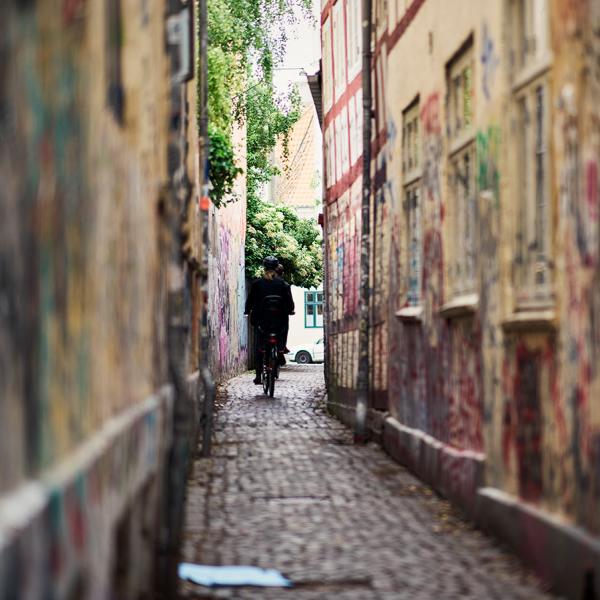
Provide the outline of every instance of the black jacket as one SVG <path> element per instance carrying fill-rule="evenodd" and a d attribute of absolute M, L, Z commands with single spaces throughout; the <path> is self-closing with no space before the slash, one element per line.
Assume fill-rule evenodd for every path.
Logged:
<path fill-rule="evenodd" d="M 256 325 L 251 313 L 255 313 L 260 306 L 262 301 L 266 296 L 275 295 L 280 296 L 283 300 L 285 309 L 288 315 L 294 312 L 295 309 L 290 285 L 280 278 L 275 278 L 271 280 L 261 278 L 253 282 L 245 305 L 245 314 L 251 314 L 251 324 Z"/>

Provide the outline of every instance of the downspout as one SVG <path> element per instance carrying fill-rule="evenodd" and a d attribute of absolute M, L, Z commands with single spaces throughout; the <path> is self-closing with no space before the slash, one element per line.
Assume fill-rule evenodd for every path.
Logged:
<path fill-rule="evenodd" d="M 201 197 L 200 201 L 202 242 L 202 262 L 200 272 L 202 307 L 202 313 L 200 329 L 199 373 L 204 393 L 204 400 L 202 404 L 201 420 L 202 436 L 201 454 L 204 458 L 210 456 L 211 448 L 215 394 L 215 384 L 208 365 L 209 347 L 208 320 L 209 234 L 209 190 L 208 167 L 209 148 L 208 127 L 208 88 L 207 83 L 208 71 L 207 54 L 208 48 L 207 37 L 207 0 L 199 0 L 199 56 L 198 83 L 199 107 L 200 113 L 198 122 L 199 128 L 199 157 L 201 169 Z"/>
<path fill-rule="evenodd" d="M 366 421 L 369 391 L 369 335 L 370 325 L 369 321 L 370 291 L 370 223 L 371 201 L 371 141 L 372 119 L 371 52 L 372 22 L 372 0 L 362 0 L 362 79 L 363 101 L 363 153 L 362 198 L 361 221 L 362 219 L 360 274 L 358 359 L 357 392 L 354 439 L 356 443 L 363 443 L 367 440 Z"/>

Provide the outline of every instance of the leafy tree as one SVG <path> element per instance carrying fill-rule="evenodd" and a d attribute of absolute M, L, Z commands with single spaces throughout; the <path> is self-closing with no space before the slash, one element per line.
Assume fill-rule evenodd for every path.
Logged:
<path fill-rule="evenodd" d="M 208 0 L 208 102 L 210 149 L 209 163 L 213 202 L 218 206 L 237 200 L 232 194 L 234 180 L 241 172 L 241 167 L 235 164 L 232 137 L 235 124 L 245 124 L 247 141 L 246 183 L 248 208 L 247 243 L 246 247 L 247 275 L 251 277 L 258 275 L 263 257 L 271 252 L 280 259 L 286 269 L 286 277 L 293 283 L 309 287 L 319 284 L 322 265 L 320 249 L 320 232 L 314 223 L 299 219 L 292 210 L 282 206 L 272 206 L 260 200 L 261 187 L 279 172 L 271 160 L 272 152 L 279 139 L 283 140 L 285 153 L 287 137 L 300 116 L 300 95 L 294 87 L 285 94 L 276 94 L 273 83 L 273 70 L 283 57 L 286 43 L 286 23 L 295 22 L 299 10 L 309 14 L 312 0 Z"/>
<path fill-rule="evenodd" d="M 277 257 L 285 269 L 285 278 L 289 283 L 302 287 L 317 287 L 322 279 L 322 257 L 320 232 L 312 221 L 305 219 L 300 219 L 292 209 L 284 205 L 267 203 L 257 198 L 253 198 L 248 200 L 248 221 L 246 243 L 246 274 L 249 279 L 259 277 L 262 271 L 262 262 L 265 256 L 272 255 Z"/>

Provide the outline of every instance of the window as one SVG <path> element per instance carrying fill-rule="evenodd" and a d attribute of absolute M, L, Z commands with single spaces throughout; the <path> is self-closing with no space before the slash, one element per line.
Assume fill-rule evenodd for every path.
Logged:
<path fill-rule="evenodd" d="M 331 126 L 325 130 L 323 136 L 324 150 L 325 170 L 325 174 L 326 188 L 330 188 L 333 183 L 333 170 L 332 168 L 333 164 L 332 151 L 331 130 Z"/>
<path fill-rule="evenodd" d="M 348 110 L 345 105 L 340 114 L 340 139 L 341 169 L 342 174 L 348 171 L 349 165 L 349 150 L 348 121 Z"/>
<path fill-rule="evenodd" d="M 106 4 L 106 75 L 107 95 L 106 99 L 108 107 L 119 124 L 123 124 L 125 114 L 125 103 L 124 90 L 122 78 L 122 59 L 121 55 L 123 40 L 123 35 L 121 5 L 120 0 L 108 0 Z"/>
<path fill-rule="evenodd" d="M 351 117 L 354 115 L 354 126 L 350 131 L 350 165 L 353 166 L 356 162 L 362 153 L 362 99 L 362 90 L 359 89 L 350 101 L 349 109 Z"/>
<path fill-rule="evenodd" d="M 347 0 L 346 9 L 346 14 L 348 37 L 348 79 L 351 81 L 360 72 L 361 64 L 361 43 L 362 37 L 361 20 L 361 4 L 360 0 Z"/>
<path fill-rule="evenodd" d="M 349 136 L 350 140 L 349 159 L 349 165 L 353 166 L 358 156 L 357 154 L 356 133 L 357 135 L 357 123 L 356 114 L 355 97 L 352 97 L 349 102 L 348 106 L 349 124 Z"/>
<path fill-rule="evenodd" d="M 333 7 L 333 19 L 334 69 L 335 92 L 336 100 L 342 95 L 346 85 L 346 57 L 345 34 L 344 17 L 343 4 L 342 0 L 338 0 Z"/>
<path fill-rule="evenodd" d="M 476 213 L 475 168 L 473 69 L 473 47 L 471 39 L 447 67 L 447 86 L 448 126 L 450 142 L 449 169 L 449 204 L 448 208 L 450 233 L 449 240 L 448 282 L 450 294 L 455 297 L 471 294 L 475 291 L 475 247 Z"/>
<path fill-rule="evenodd" d="M 448 97 L 448 123 L 450 141 L 461 141 L 466 136 L 472 134 L 474 113 L 473 100 L 473 55 L 472 44 L 460 54 L 450 65 L 448 71 L 447 89 Z"/>
<path fill-rule="evenodd" d="M 518 211 L 516 271 L 517 302 L 520 306 L 538 302 L 549 296 L 550 270 L 549 250 L 550 246 L 548 155 L 548 108 L 547 89 L 544 81 L 540 80 L 528 86 L 516 96 L 518 141 Z"/>
<path fill-rule="evenodd" d="M 421 297 L 422 234 L 421 208 L 421 168 L 419 130 L 419 104 L 417 99 L 403 112 L 402 149 L 402 162 L 404 189 L 404 207 L 407 245 L 406 260 L 406 273 L 407 305 L 412 306 L 420 306 Z"/>
<path fill-rule="evenodd" d="M 511 0 L 511 43 L 514 120 L 516 129 L 515 144 L 515 196 L 517 200 L 516 249 L 514 276 L 517 309 L 528 308 L 547 304 L 551 294 L 551 249 L 550 238 L 551 228 L 548 141 L 549 137 L 549 112 L 548 73 L 550 64 L 548 0 Z"/>
<path fill-rule="evenodd" d="M 451 291 L 454 296 L 458 296 L 473 293 L 475 289 L 475 221 L 476 208 L 475 179 L 475 166 L 474 145 L 471 143 L 462 150 L 454 154 L 450 160 L 450 191 L 453 205 L 452 210 L 453 218 L 451 218 L 453 234 L 451 240 L 453 244 L 450 277 Z"/>
<path fill-rule="evenodd" d="M 421 203 L 420 182 L 405 187 L 404 191 L 408 246 L 408 258 L 407 273 L 408 277 L 407 286 L 407 304 L 410 306 L 416 306 L 420 305 L 421 295 L 421 275 L 422 253 L 421 214 Z"/>
<path fill-rule="evenodd" d="M 305 292 L 305 328 L 319 328 L 323 327 L 323 292 Z"/>
<path fill-rule="evenodd" d="M 340 113 L 335 120 L 334 130 L 335 142 L 335 169 L 336 181 L 340 180 L 343 174 L 342 169 L 342 141 L 343 143 L 342 134 L 342 116 Z"/>
<path fill-rule="evenodd" d="M 333 78 L 334 76 L 332 68 L 332 52 L 330 19 L 328 17 L 323 24 L 322 31 L 322 43 L 323 47 L 322 66 L 323 73 L 322 77 L 323 85 L 323 108 L 326 113 L 331 107 L 333 99 Z"/>
<path fill-rule="evenodd" d="M 420 155 L 419 132 L 419 103 L 414 101 L 413 105 L 406 110 L 403 115 L 402 161 L 402 165 L 404 176 L 404 180 L 410 179 L 414 179 L 414 172 L 420 173 Z"/>
<path fill-rule="evenodd" d="M 539 65 L 547 59 L 549 54 L 549 27 L 548 0 L 512 0 L 510 9 L 512 25 L 511 29 L 512 37 L 511 55 L 513 67 L 513 75 L 518 76 L 519 72 L 527 71 Z"/>

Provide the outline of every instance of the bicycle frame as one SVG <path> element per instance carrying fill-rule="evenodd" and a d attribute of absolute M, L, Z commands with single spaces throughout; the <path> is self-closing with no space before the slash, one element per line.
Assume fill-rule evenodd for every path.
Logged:
<path fill-rule="evenodd" d="M 275 380 L 278 376 L 278 370 L 279 366 L 278 359 L 278 347 L 276 334 L 269 334 L 266 340 L 263 361 L 262 381 L 264 393 L 272 398 L 274 395 Z"/>

